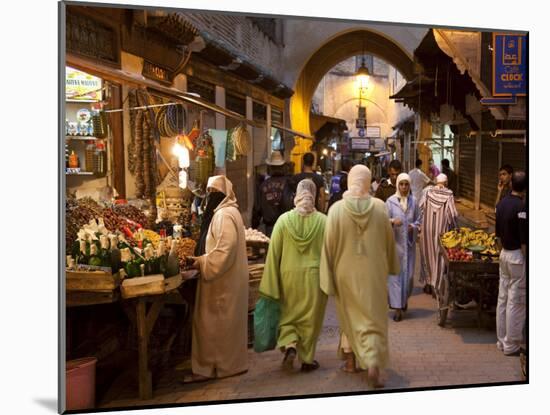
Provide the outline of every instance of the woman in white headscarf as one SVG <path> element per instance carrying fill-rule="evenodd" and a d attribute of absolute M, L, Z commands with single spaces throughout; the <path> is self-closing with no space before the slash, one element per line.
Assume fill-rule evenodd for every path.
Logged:
<path fill-rule="evenodd" d="M 327 298 L 320 288 L 319 275 L 320 259 L 324 235 L 326 216 L 315 209 L 316 186 L 312 180 L 306 179 L 299 182 L 294 200 L 295 208 L 279 217 L 273 230 L 266 260 L 263 277 L 259 289 L 260 295 L 267 297 L 280 303 L 281 309 L 277 347 L 284 353 L 283 367 L 289 370 L 293 368 L 294 358 L 299 357 L 302 363 L 301 370 L 307 372 L 318 368 L 319 364 L 314 358 L 317 340 L 322 327 Z"/>
<path fill-rule="evenodd" d="M 326 294 L 335 296 L 338 318 L 340 323 L 341 335 L 338 354 L 346 363 L 342 369 L 348 372 L 356 371 L 356 365 L 367 372 L 367 383 L 372 387 L 383 387 L 379 378 L 381 370 L 387 365 L 389 355 L 387 329 L 387 279 L 389 274 L 399 274 L 399 269 L 392 229 L 389 220 L 384 202 L 370 196 L 371 172 L 365 165 L 356 165 L 350 170 L 348 178 L 348 191 L 344 193 L 343 200 L 336 202 L 328 213 L 321 264 L 321 288 Z"/>
<path fill-rule="evenodd" d="M 207 199 L 200 239 L 197 249 L 194 266 L 200 270 L 200 278 L 197 287 L 192 329 L 192 375 L 184 378 L 184 383 L 201 381 L 216 378 L 221 378 L 245 372 L 248 368 L 247 355 L 248 334 L 247 330 L 248 296 L 249 279 L 244 226 L 231 183 L 225 176 L 213 176 L 207 182 Z"/>
<path fill-rule="evenodd" d="M 404 312 L 407 308 L 407 301 L 412 292 L 415 266 L 416 252 L 416 241 L 421 222 L 421 213 L 410 186 L 411 180 L 408 174 L 403 173 L 398 176 L 396 184 L 397 189 L 395 194 L 389 198 L 386 202 L 389 217 L 393 228 L 397 254 L 400 260 L 400 267 L 401 271 L 399 275 L 390 275 L 388 282 L 389 303 L 391 308 L 395 310 L 394 321 L 401 321 Z"/>

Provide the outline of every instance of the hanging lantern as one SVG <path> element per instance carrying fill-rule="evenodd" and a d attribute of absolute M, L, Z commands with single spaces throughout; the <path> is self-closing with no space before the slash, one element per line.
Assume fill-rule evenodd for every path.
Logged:
<path fill-rule="evenodd" d="M 180 188 L 185 189 L 187 188 L 187 172 L 183 170 L 179 172 L 179 186 Z"/>

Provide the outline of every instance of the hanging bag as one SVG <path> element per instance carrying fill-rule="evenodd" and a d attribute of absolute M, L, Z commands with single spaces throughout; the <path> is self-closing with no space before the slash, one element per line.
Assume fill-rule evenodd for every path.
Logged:
<path fill-rule="evenodd" d="M 254 312 L 254 350 L 259 353 L 272 350 L 276 347 L 278 336 L 278 328 L 280 317 L 280 306 L 278 302 L 269 298 L 262 296 L 261 295 L 256 304 Z"/>

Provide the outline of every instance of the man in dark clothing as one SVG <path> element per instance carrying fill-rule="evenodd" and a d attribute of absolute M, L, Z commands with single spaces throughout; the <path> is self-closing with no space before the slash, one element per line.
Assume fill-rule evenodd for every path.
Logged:
<path fill-rule="evenodd" d="M 450 168 L 450 162 L 448 159 L 444 159 L 441 161 L 442 169 L 442 173 L 446 175 L 448 180 L 447 188 L 453 191 L 455 198 L 457 197 L 457 193 L 458 189 L 457 186 L 458 182 L 456 173 Z"/>
<path fill-rule="evenodd" d="M 397 177 L 402 171 L 402 166 L 399 160 L 395 159 L 390 162 L 388 170 L 389 174 L 389 181 L 387 178 L 382 180 L 375 193 L 375 197 L 380 199 L 385 202 L 388 198 L 396 193 L 396 181 Z"/>
<path fill-rule="evenodd" d="M 512 185 L 511 180 L 513 172 L 513 167 L 505 163 L 499 170 L 499 175 L 498 173 L 499 181 L 497 188 L 498 191 L 495 206 L 506 196 L 510 194 L 512 190 Z"/>
<path fill-rule="evenodd" d="M 512 192 L 499 202 L 496 209 L 496 235 L 502 247 L 500 258 L 500 280 L 496 319 L 497 325 L 497 348 L 508 356 L 519 356 L 523 339 L 522 331 L 525 323 L 526 309 L 525 299 L 526 295 L 526 270 L 525 266 L 527 239 L 527 215 L 524 197 L 527 185 L 526 173 L 517 171 L 512 176 Z"/>
<path fill-rule="evenodd" d="M 330 192 L 331 194 L 327 210 L 337 201 L 342 199 L 343 193 L 348 189 L 347 184 L 347 177 L 350 170 L 352 166 L 351 160 L 343 159 L 342 162 L 342 170 L 337 174 L 333 176 L 331 183 L 331 187 Z"/>
<path fill-rule="evenodd" d="M 252 227 L 257 229 L 262 221 L 265 226 L 267 236 L 271 236 L 272 229 L 280 215 L 286 211 L 283 201 L 283 194 L 289 177 L 284 175 L 284 160 L 279 152 L 273 152 L 270 159 L 267 160 L 269 177 L 260 184 L 255 196 L 252 219 Z"/>
<path fill-rule="evenodd" d="M 316 209 L 320 212 L 324 213 L 325 199 L 325 184 L 322 176 L 314 172 L 313 167 L 315 159 L 313 153 L 306 153 L 303 157 L 303 164 L 302 173 L 297 174 L 290 178 L 288 183 L 289 185 L 290 194 L 295 194 L 298 183 L 304 179 L 311 179 L 315 183 L 317 191 L 316 198 Z"/>

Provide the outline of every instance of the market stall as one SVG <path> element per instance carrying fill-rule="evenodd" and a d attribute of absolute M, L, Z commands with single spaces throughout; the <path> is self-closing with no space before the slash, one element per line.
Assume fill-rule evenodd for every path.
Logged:
<path fill-rule="evenodd" d="M 499 273 L 498 251 L 496 247 L 494 234 L 488 234 L 482 230 L 473 230 L 469 228 L 464 227 L 452 230 L 442 235 L 439 241 L 444 263 L 443 283 L 435 290 L 439 309 L 438 324 L 443 327 L 447 319 L 449 310 L 458 310 L 462 308 L 458 305 L 459 299 L 473 299 L 476 303 L 478 326 L 481 327 L 482 312 L 494 312 L 497 304 Z"/>
<path fill-rule="evenodd" d="M 244 156 L 248 152 L 250 139 L 247 129 L 240 123 L 220 137 L 220 132 L 202 128 L 202 116 L 191 123 L 192 127 L 186 131 L 188 108 L 179 101 L 142 90 L 133 90 L 129 95 L 131 122 L 131 140 L 128 147 L 129 168 L 135 179 L 136 198 L 129 200 L 117 199 L 112 192 L 83 193 L 93 196 L 77 197 L 78 193 L 68 193 L 65 210 L 66 226 L 65 245 L 67 257 L 66 274 L 66 305 L 69 310 L 85 306 L 94 307 L 109 304 L 120 307 L 130 322 L 129 333 L 134 333 L 137 344 L 139 396 L 143 399 L 152 398 L 152 388 L 149 346 L 153 329 L 165 304 L 174 301 L 185 306 L 185 315 L 177 331 L 189 339 L 198 273 L 189 270 L 198 238 L 208 179 L 213 175 L 222 173 L 225 162 Z M 263 271 L 263 265 L 255 264 L 251 271 L 249 310 L 254 308 L 260 278 Z M 256 256 L 256 260 L 266 253 L 268 238 L 249 229 L 247 240 L 263 255 Z M 116 113 L 117 109 L 102 112 Z"/>

